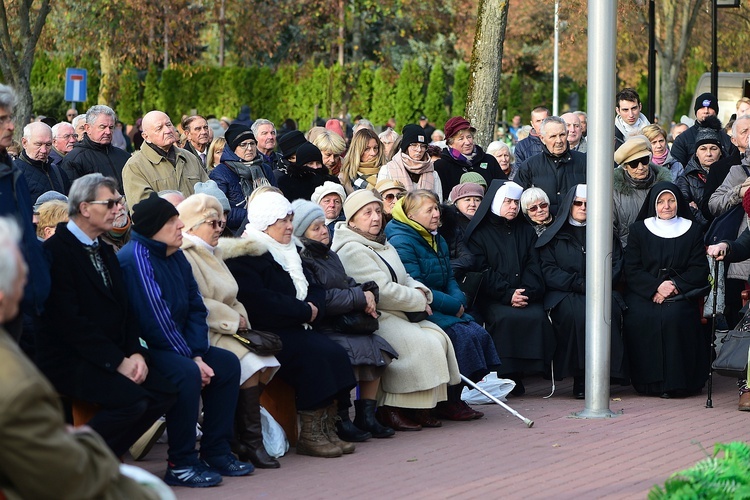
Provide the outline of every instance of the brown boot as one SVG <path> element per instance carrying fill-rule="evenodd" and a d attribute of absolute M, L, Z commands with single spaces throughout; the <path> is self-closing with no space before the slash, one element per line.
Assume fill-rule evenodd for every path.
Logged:
<path fill-rule="evenodd" d="M 298 411 L 301 427 L 296 447 L 297 454 L 327 458 L 340 457 L 343 453 L 341 448 L 331 443 L 323 431 L 324 421 L 327 417 L 325 408 L 312 411 Z"/>
<path fill-rule="evenodd" d="M 243 389 L 240 389 L 235 417 L 235 438 L 232 443 L 232 451 L 238 455 L 239 460 L 245 462 L 249 461 L 257 468 L 271 469 L 280 467 L 280 463 L 268 454 L 263 445 L 259 398 L 261 391 L 259 385 Z"/>
<path fill-rule="evenodd" d="M 340 448 L 343 454 L 352 454 L 355 450 L 355 444 L 341 440 L 336 433 L 336 424 L 339 419 L 337 405 L 335 402 L 324 409 L 323 425 L 323 432 L 332 444 Z"/>
<path fill-rule="evenodd" d="M 739 398 L 738 411 L 750 411 L 750 388 L 745 384 L 739 391 L 740 395 Z"/>

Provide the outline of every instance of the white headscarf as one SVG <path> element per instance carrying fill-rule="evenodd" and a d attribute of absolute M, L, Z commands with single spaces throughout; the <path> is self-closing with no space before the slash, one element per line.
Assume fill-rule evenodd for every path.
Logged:
<path fill-rule="evenodd" d="M 521 186 L 513 182 L 505 182 L 497 191 L 490 207 L 492 213 L 499 216 L 504 200 L 507 198 L 515 200 L 520 200 L 523 189 Z"/>

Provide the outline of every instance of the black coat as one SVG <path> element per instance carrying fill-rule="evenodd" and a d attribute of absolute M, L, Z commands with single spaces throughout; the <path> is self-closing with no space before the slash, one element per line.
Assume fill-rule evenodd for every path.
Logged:
<path fill-rule="evenodd" d="M 329 181 L 339 184 L 340 182 L 337 176 L 329 175 L 326 166 L 319 169 L 312 169 L 308 167 L 301 167 L 291 164 L 287 169 L 287 173 L 282 175 L 277 178 L 278 186 L 286 198 L 291 201 L 298 199 L 310 200 L 316 188 L 322 185 L 324 182 Z"/>
<path fill-rule="evenodd" d="M 449 249 L 451 267 L 455 278 L 460 281 L 467 272 L 475 269 L 475 258 L 473 254 L 466 244 L 465 237 L 465 233 L 470 220 L 459 211 L 455 205 L 448 205 L 443 207 L 441 218 L 441 225 L 439 228 L 439 234 L 445 239 Z"/>
<path fill-rule="evenodd" d="M 677 137 L 670 149 L 671 155 L 683 165 L 686 165 L 690 159 L 695 153 L 696 149 L 695 145 L 696 137 L 700 124 L 696 121 L 694 125 L 690 127 Z M 722 151 L 725 156 L 732 156 L 737 149 L 731 142 L 731 139 L 724 130 L 719 130 L 722 146 Z"/>
<path fill-rule="evenodd" d="M 689 203 L 694 202 L 698 208 L 690 207 L 694 218 L 700 225 L 703 231 L 707 230 L 710 222 L 706 218 L 700 208 L 704 202 L 704 191 L 708 173 L 699 164 L 697 157 L 694 154 L 686 166 L 684 175 L 679 177 L 675 183 L 680 189 L 685 200 Z"/>
<path fill-rule="evenodd" d="M 534 186 L 542 189 L 550 199 L 550 213 L 556 216 L 561 200 L 571 188 L 578 184 L 586 184 L 586 154 L 568 150 L 560 156 L 553 155 L 544 147 L 543 152 L 530 158 L 519 167 L 519 171 L 515 181 L 525 189 Z"/>
<path fill-rule="evenodd" d="M 463 174 L 469 172 L 475 172 L 481 174 L 484 178 L 489 186 L 494 179 L 507 179 L 506 174 L 502 170 L 494 156 L 485 153 L 480 146 L 475 146 L 476 153 L 470 163 L 461 162 L 453 157 L 447 148 L 443 149 L 440 159 L 434 163 L 434 169 L 439 175 L 443 192 L 442 197 L 443 200 L 448 200 L 452 188 L 460 183 L 460 179 Z"/>
<path fill-rule="evenodd" d="M 84 138 L 76 144 L 71 152 L 66 155 L 61 164 L 62 169 L 67 175 L 71 182 L 80 177 L 92 173 L 99 173 L 117 180 L 120 192 L 123 193 L 122 170 L 130 157 L 129 153 L 110 144 L 104 145 L 92 141 L 85 133 Z"/>
<path fill-rule="evenodd" d="M 702 202 L 699 206 L 704 218 L 708 221 L 712 221 L 714 217 L 709 208 L 708 204 L 710 199 L 713 194 L 722 184 L 724 180 L 727 176 L 732 166 L 739 165 L 742 163 L 743 156 L 736 147 L 733 152 L 728 156 L 721 158 L 712 165 L 709 171 L 704 189 L 703 198 Z"/>
<path fill-rule="evenodd" d="M 44 162 L 31 160 L 23 151 L 20 156 L 14 161 L 14 165 L 19 168 L 23 172 L 29 191 L 30 198 L 33 204 L 40 195 L 48 191 L 56 191 L 67 196 L 71 184 L 66 174 L 57 166 L 53 165 L 51 161 Z"/>

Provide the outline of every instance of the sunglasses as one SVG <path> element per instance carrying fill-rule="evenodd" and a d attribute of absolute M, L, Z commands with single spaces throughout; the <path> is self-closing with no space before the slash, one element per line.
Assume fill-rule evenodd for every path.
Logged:
<path fill-rule="evenodd" d="M 113 208 L 116 205 L 120 206 L 125 204 L 125 196 L 120 196 L 119 198 L 115 199 L 101 200 L 89 201 L 88 204 L 94 204 L 105 205 L 108 210 Z"/>
<path fill-rule="evenodd" d="M 394 193 L 389 193 L 384 196 L 385 200 L 390 202 L 394 200 L 395 199 L 400 199 L 404 197 L 406 193 L 392 194 Z"/>
<path fill-rule="evenodd" d="M 648 165 L 650 160 L 650 156 L 646 156 L 627 162 L 626 164 L 629 168 L 634 169 L 638 168 L 641 165 Z"/>
<path fill-rule="evenodd" d="M 224 229 L 226 225 L 226 221 L 214 220 L 206 220 L 201 223 L 203 224 L 207 224 L 211 225 L 212 228 L 215 229 L 218 227 L 222 229 Z"/>
<path fill-rule="evenodd" d="M 572 204 L 577 207 L 582 207 L 580 206 L 586 207 L 587 205 L 587 201 L 575 200 Z"/>
<path fill-rule="evenodd" d="M 543 202 L 536 205 L 534 205 L 527 208 L 527 211 L 533 213 L 540 209 L 546 209 L 549 207 L 549 203 Z"/>

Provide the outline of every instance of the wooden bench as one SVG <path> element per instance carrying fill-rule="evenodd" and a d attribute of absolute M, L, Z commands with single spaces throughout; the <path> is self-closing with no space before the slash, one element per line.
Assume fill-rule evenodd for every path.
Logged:
<path fill-rule="evenodd" d="M 266 387 L 261 395 L 260 402 L 262 406 L 266 409 L 283 428 L 291 446 L 296 446 L 298 435 L 298 420 L 296 406 L 294 389 L 276 376 Z"/>

